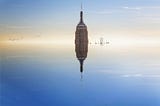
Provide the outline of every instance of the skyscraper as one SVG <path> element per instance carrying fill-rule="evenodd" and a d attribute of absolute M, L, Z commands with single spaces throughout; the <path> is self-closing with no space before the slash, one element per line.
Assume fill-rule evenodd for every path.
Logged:
<path fill-rule="evenodd" d="M 80 11 L 80 21 L 76 28 L 75 37 L 75 46 L 76 56 L 80 63 L 80 72 L 83 72 L 83 63 L 87 56 L 88 48 L 88 35 L 87 26 L 84 24 L 83 19 L 83 11 Z"/>

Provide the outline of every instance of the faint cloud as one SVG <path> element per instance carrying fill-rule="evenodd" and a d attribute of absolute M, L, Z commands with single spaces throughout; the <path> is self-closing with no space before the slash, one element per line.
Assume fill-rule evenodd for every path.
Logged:
<path fill-rule="evenodd" d="M 122 77 L 142 77 L 144 75 L 140 74 L 126 74 L 124 75 L 120 76 Z"/>
<path fill-rule="evenodd" d="M 147 74 L 149 75 L 139 74 L 123 74 L 125 75 L 121 75 L 121 77 L 130 78 L 139 78 L 137 77 L 142 78 L 160 78 L 160 75 L 155 75 L 149 74 L 151 75 Z"/>
<path fill-rule="evenodd" d="M 39 58 L 41 56 L 7 56 L 6 58 L 7 60 L 14 59 L 28 59 Z"/>
<path fill-rule="evenodd" d="M 160 9 L 160 6 L 146 6 L 142 7 L 122 7 L 123 9 L 132 10 L 136 10 L 149 9 Z"/>
<path fill-rule="evenodd" d="M 29 26 L 18 26 L 14 25 L 16 26 L 5 26 L 5 28 L 10 29 L 31 29 L 33 27 Z"/>
<path fill-rule="evenodd" d="M 160 9 L 160 6 L 149 6 L 147 7 L 141 7 L 144 9 Z"/>
<path fill-rule="evenodd" d="M 143 8 L 139 7 L 122 7 L 123 9 L 132 10 L 141 10 Z"/>

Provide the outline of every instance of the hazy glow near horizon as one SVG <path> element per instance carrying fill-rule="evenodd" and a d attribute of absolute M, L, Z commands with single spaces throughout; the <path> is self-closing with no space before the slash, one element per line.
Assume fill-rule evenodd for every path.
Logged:
<path fill-rule="evenodd" d="M 52 1 L 48 0 L 15 0 L 17 1 L 9 0 L 0 0 L 0 42 L 10 43 L 14 42 L 21 43 L 33 43 L 31 44 L 42 43 L 44 44 L 49 43 L 70 43 L 70 44 L 74 43 L 74 38 L 75 28 L 79 20 L 79 14 L 81 1 L 73 0 L 62 0 L 60 1 L 56 0 Z M 113 44 L 122 45 L 144 44 L 159 45 L 160 37 L 160 12 L 159 14 L 160 8 L 160 1 L 156 0 L 120 0 L 116 1 L 106 0 L 94 0 L 90 1 L 86 0 L 82 0 L 84 7 L 84 20 L 88 27 L 89 36 L 90 42 L 95 42 L 95 40 L 99 40 L 100 36 L 104 38 Z"/>
<path fill-rule="evenodd" d="M 138 46 L 144 46 L 151 47 L 160 46 L 160 44 L 159 39 L 155 40 L 156 39 L 139 39 L 139 40 L 128 38 L 111 38 L 108 40 L 109 44 L 107 44 L 108 46 L 113 47 L 123 47 Z M 32 39 L 34 40 L 30 40 L 14 41 L 0 41 L 0 46 L 5 45 L 18 45 L 16 44 L 21 45 L 42 45 L 40 46 L 47 45 L 61 45 L 65 46 L 74 45 L 74 40 L 69 40 L 63 39 L 65 40 L 60 39 L 56 40 L 49 39 L 41 40 L 36 40 Z M 99 42 L 99 40 L 94 42 L 94 40 L 90 40 L 90 43 L 88 44 L 95 45 L 99 45 L 100 40 Z M 97 44 L 94 43 L 97 42 Z"/>

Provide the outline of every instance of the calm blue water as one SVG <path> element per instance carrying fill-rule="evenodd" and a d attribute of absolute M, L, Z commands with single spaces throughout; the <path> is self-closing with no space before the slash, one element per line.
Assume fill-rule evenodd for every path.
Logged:
<path fill-rule="evenodd" d="M 58 47 L 18 47 L 12 46 L 1 48 L 0 55 L 0 74 L 1 79 L 0 88 L 1 92 L 0 94 L 1 106 L 160 106 L 160 49 L 153 47 L 130 47 L 132 48 L 125 47 L 119 48 L 107 46 L 89 45 L 89 49 L 87 58 L 84 62 L 84 71 L 82 75 L 81 75 L 79 67 L 79 63 L 77 59 L 75 54 L 74 45 L 72 46 L 62 47 L 56 46 Z"/>

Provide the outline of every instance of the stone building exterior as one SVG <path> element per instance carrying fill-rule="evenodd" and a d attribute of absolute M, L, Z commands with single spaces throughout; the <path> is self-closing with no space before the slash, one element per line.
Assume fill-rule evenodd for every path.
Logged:
<path fill-rule="evenodd" d="M 80 21 L 76 28 L 75 37 L 75 46 L 76 56 L 80 63 L 80 72 L 83 72 L 83 63 L 86 58 L 87 58 L 88 46 L 88 35 L 87 26 L 84 24 L 83 19 L 83 11 L 81 11 L 80 14 Z"/>

